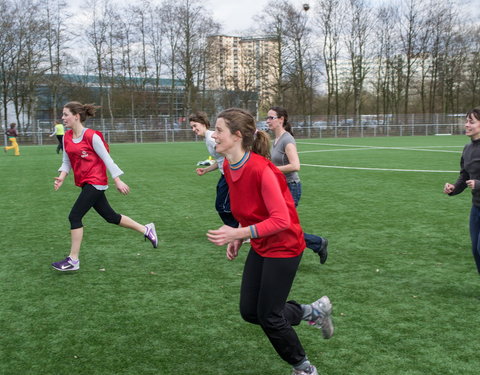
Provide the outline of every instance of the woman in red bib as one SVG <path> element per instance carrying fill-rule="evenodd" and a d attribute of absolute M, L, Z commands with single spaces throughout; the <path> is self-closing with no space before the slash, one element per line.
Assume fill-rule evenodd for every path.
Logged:
<path fill-rule="evenodd" d="M 257 130 L 255 120 L 252 115 L 241 109 L 232 108 L 224 111 L 218 115 L 213 137 L 216 143 L 216 151 L 225 156 L 224 173 L 229 187 L 232 212 L 242 227 L 234 228 L 225 225 L 216 230 L 209 230 L 207 234 L 210 241 L 219 246 L 227 244 L 227 259 L 232 260 L 237 256 L 244 239 L 250 239 L 251 247 L 245 263 L 240 294 L 240 313 L 246 321 L 260 326 L 281 358 L 293 367 L 293 375 L 317 374 L 317 370 L 309 361 L 293 327 L 304 320 L 322 330 L 323 337 L 327 339 L 333 335 L 334 328 L 331 317 L 332 307 L 329 298 L 325 296 L 308 305 L 302 305 L 287 299 L 305 247 L 305 242 L 293 199 L 282 172 L 269 160 L 270 144 L 269 136 L 265 132 Z"/>
<path fill-rule="evenodd" d="M 59 190 L 69 172 L 73 170 L 75 183 L 82 190 L 69 215 L 71 230 L 71 246 L 69 256 L 63 260 L 51 264 L 54 268 L 60 271 L 75 271 L 79 269 L 79 254 L 83 236 L 83 229 L 82 218 L 93 207 L 107 222 L 135 230 L 143 234 L 145 239 L 149 239 L 155 249 L 159 243 L 153 223 L 142 225 L 127 216 L 119 214 L 111 207 L 105 195 L 105 191 L 108 187 L 107 168 L 111 175 L 117 189 L 122 194 L 127 195 L 130 189 L 119 177 L 124 173 L 114 162 L 110 156 L 108 146 L 100 132 L 84 127 L 84 123 L 88 117 L 94 116 L 97 107 L 91 104 L 84 105 L 78 102 L 69 102 L 64 106 L 62 119 L 66 128 L 71 128 L 64 134 L 63 145 L 63 161 L 59 170 L 60 175 L 55 178 L 54 189 Z"/>

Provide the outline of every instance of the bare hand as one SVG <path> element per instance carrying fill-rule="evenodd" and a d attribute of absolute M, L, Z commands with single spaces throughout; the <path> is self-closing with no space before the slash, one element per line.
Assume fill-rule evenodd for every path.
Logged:
<path fill-rule="evenodd" d="M 196 171 L 197 175 L 201 176 L 207 173 L 206 168 L 197 168 Z"/>
<path fill-rule="evenodd" d="M 445 194 L 449 194 L 449 193 L 453 192 L 454 188 L 454 185 L 449 183 L 446 183 L 444 187 L 443 191 Z"/>
<path fill-rule="evenodd" d="M 64 179 L 59 177 L 55 177 L 54 180 L 55 178 L 54 186 L 54 190 L 56 191 L 62 186 Z"/>
<path fill-rule="evenodd" d="M 116 188 L 121 194 L 126 195 L 130 192 L 129 186 L 118 178 L 117 178 L 113 181 L 115 181 Z"/>
<path fill-rule="evenodd" d="M 475 189 L 475 180 L 467 180 L 466 183 L 472 190 Z"/>
<path fill-rule="evenodd" d="M 243 240 L 236 240 L 232 242 L 230 242 L 227 246 L 226 256 L 228 260 L 233 260 L 237 257 L 240 248 L 243 243 Z"/>
<path fill-rule="evenodd" d="M 236 234 L 238 229 L 225 225 L 216 230 L 209 230 L 207 234 L 208 239 L 217 246 L 221 246 L 231 242 L 237 239 Z"/>

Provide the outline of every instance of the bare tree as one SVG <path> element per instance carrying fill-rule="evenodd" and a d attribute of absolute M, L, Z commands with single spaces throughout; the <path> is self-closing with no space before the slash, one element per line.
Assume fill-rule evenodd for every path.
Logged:
<path fill-rule="evenodd" d="M 108 36 L 108 31 L 107 16 L 109 9 L 109 4 L 108 0 L 91 0 L 88 5 L 92 10 L 92 16 L 91 23 L 86 30 L 86 37 L 88 42 L 93 49 L 95 62 L 95 70 L 98 76 L 99 91 L 100 117 L 104 118 L 104 113 L 103 109 L 104 105 L 104 93 L 106 85 L 105 68 L 105 58 L 108 54 L 108 46 L 107 42 Z"/>
<path fill-rule="evenodd" d="M 15 9 L 8 0 L 0 0 L 0 10 L 2 17 L 0 20 L 0 74 L 1 84 L 0 88 L 1 92 L 2 109 L 3 115 L 3 125 L 6 126 L 8 122 L 8 105 L 11 100 L 10 91 L 12 83 L 12 75 L 16 58 L 15 45 L 17 41 L 16 37 L 14 20 L 15 18 Z M 4 145 L 7 142 L 5 134 L 4 135 Z"/>
<path fill-rule="evenodd" d="M 65 58 L 63 50 L 70 37 L 67 33 L 65 22 L 65 17 L 59 15 L 68 15 L 66 8 L 66 2 L 63 0 L 43 0 L 41 4 L 45 14 L 47 30 L 46 35 L 48 48 L 49 70 L 49 75 L 46 81 L 50 89 L 50 94 L 52 102 L 52 118 L 56 119 L 58 115 L 58 102 L 60 91 L 64 83 L 62 75 Z"/>
<path fill-rule="evenodd" d="M 169 70 L 170 84 L 170 93 L 168 101 L 168 113 L 172 123 L 173 123 L 175 118 L 178 114 L 177 103 L 177 89 L 176 82 L 178 74 L 177 63 L 177 56 L 179 52 L 179 48 L 181 27 L 177 20 L 178 16 L 178 9 L 176 0 L 166 0 L 163 4 L 160 10 L 160 16 L 162 20 L 162 32 L 166 40 L 168 48 L 166 52 L 166 64 Z"/>
<path fill-rule="evenodd" d="M 392 64 L 395 59 L 396 51 L 394 42 L 396 38 L 394 23 L 397 18 L 396 14 L 396 9 L 391 6 L 385 6 L 379 8 L 377 12 L 376 34 L 376 47 L 375 57 L 376 67 L 374 81 L 376 103 L 375 101 L 376 114 L 392 112 L 391 104 L 392 100 L 391 95 L 392 85 L 391 78 Z"/>
<path fill-rule="evenodd" d="M 346 22 L 346 34 L 347 38 L 346 43 L 348 53 L 351 67 L 351 81 L 353 93 L 353 110 L 356 120 L 360 118 L 362 102 L 362 96 L 364 88 L 364 84 L 369 67 L 368 61 L 369 57 L 368 45 L 372 26 L 371 10 L 363 0 L 349 0 L 349 16 Z"/>
<path fill-rule="evenodd" d="M 402 6 L 400 35 L 401 41 L 401 53 L 405 61 L 403 74 L 404 76 L 403 93 L 404 91 L 403 99 L 404 105 L 403 112 L 406 114 L 409 110 L 409 99 L 412 79 L 416 72 L 416 64 L 422 53 L 422 40 L 425 36 L 422 33 L 422 29 L 427 30 L 426 25 L 427 14 L 422 6 L 425 5 L 421 0 L 402 0 Z"/>
<path fill-rule="evenodd" d="M 263 16 L 256 17 L 257 22 L 261 25 L 263 34 L 268 35 L 276 39 L 277 42 L 275 51 L 271 51 L 270 62 L 267 73 L 273 77 L 271 85 L 268 90 L 272 92 L 271 104 L 280 105 L 286 107 L 286 93 L 290 85 L 287 81 L 286 65 L 287 45 L 285 37 L 287 23 L 285 11 L 290 5 L 287 0 L 276 1 L 272 0 L 265 7 L 263 13 L 269 15 L 268 19 Z"/>
<path fill-rule="evenodd" d="M 177 2 L 178 15 L 176 19 L 180 27 L 180 37 L 178 47 L 178 55 L 179 59 L 177 61 L 185 87 L 184 100 L 184 116 L 191 112 L 196 105 L 196 96 L 198 88 L 195 84 L 195 77 L 203 67 L 202 60 L 204 56 L 205 44 L 206 35 L 210 32 L 216 32 L 219 28 L 207 11 L 201 0 L 181 0 Z"/>
<path fill-rule="evenodd" d="M 316 20 L 315 25 L 322 40 L 321 49 L 322 57 L 325 69 L 327 92 L 327 108 L 326 112 L 328 117 L 332 112 L 332 105 L 338 119 L 339 111 L 339 88 L 338 65 L 338 60 L 340 56 L 340 37 L 343 26 L 343 18 L 341 4 L 340 0 L 319 0 L 316 5 Z"/>
<path fill-rule="evenodd" d="M 469 48 L 468 53 L 468 57 L 465 68 L 465 74 L 464 83 L 466 90 L 465 105 L 469 108 L 473 108 L 479 105 L 480 99 L 480 26 L 471 26 L 464 31 L 468 39 L 467 44 Z"/>
<path fill-rule="evenodd" d="M 42 79 L 45 72 L 49 70 L 48 66 L 47 53 L 48 48 L 46 36 L 48 28 L 47 24 L 40 11 L 39 3 L 32 1 L 24 0 L 26 1 L 19 0 L 16 4 L 16 12 L 14 25 L 16 38 L 15 49 L 15 62 L 13 66 L 13 82 L 11 95 L 14 106 L 17 121 L 24 129 L 28 128 L 32 121 L 37 99 L 36 90 Z"/>
<path fill-rule="evenodd" d="M 312 99 L 308 97 L 308 92 L 306 78 L 307 52 L 309 45 L 308 37 L 311 30 L 307 26 L 307 17 L 304 10 L 297 10 L 292 6 L 287 9 L 287 18 L 289 22 L 286 29 L 286 36 L 290 41 L 291 51 L 294 63 L 293 65 L 295 69 L 289 73 L 294 87 L 299 101 L 297 105 L 304 118 L 304 123 L 306 123 L 307 110 L 309 106 L 307 101 Z"/>

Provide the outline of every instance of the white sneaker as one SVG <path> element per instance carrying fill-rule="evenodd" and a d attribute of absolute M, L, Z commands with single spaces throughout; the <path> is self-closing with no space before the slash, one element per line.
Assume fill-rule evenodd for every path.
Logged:
<path fill-rule="evenodd" d="M 332 337 L 334 333 L 334 329 L 333 322 L 331 317 L 333 308 L 328 296 L 324 296 L 311 304 L 312 310 L 312 319 L 308 323 L 313 326 L 322 330 L 322 332 L 324 339 L 328 339 Z"/>

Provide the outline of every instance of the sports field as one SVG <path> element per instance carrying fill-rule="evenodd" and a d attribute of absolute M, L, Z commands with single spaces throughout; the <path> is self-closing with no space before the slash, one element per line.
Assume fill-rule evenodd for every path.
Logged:
<path fill-rule="evenodd" d="M 194 173 L 196 162 L 208 156 L 203 142 L 156 144 L 112 144 L 110 153 L 125 174 L 122 178 L 132 190 L 126 198 L 112 189 L 106 194 L 114 208 L 142 223 L 155 222 L 161 241 L 156 250 L 137 233 L 105 223 L 95 212 L 87 213 L 80 271 L 70 274 L 52 270 L 49 264 L 68 255 L 69 246 L 68 213 L 79 192 L 71 175 L 57 193 L 52 187 L 61 159 L 53 146 L 21 147 L 22 156 L 0 155 L 1 194 L 0 331 L 0 375 L 121 375 L 289 375 L 291 369 L 277 357 L 260 328 L 243 322 L 238 311 L 240 279 L 247 248 L 232 262 L 225 259 L 225 250 L 208 242 L 204 233 L 222 225 L 214 208 L 217 172 L 200 177 Z M 443 183 L 456 181 L 462 147 L 469 139 L 464 136 L 436 136 L 428 137 L 407 137 L 298 140 L 303 190 L 298 212 L 305 231 L 328 237 L 330 255 L 326 264 L 321 266 L 316 255 L 306 250 L 290 297 L 304 304 L 328 294 L 334 306 L 335 337 L 323 341 L 320 331 L 305 324 L 296 328 L 310 359 L 322 375 L 414 375 L 478 374 L 480 366 L 478 351 L 480 281 L 473 262 L 468 235 L 469 191 L 452 198 L 442 194 Z"/>

